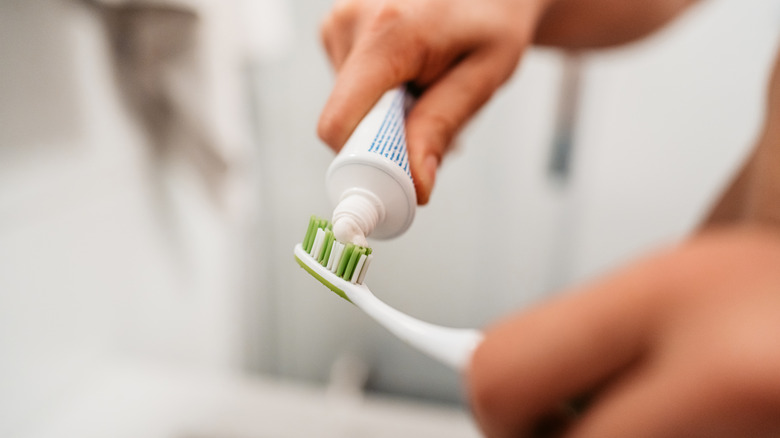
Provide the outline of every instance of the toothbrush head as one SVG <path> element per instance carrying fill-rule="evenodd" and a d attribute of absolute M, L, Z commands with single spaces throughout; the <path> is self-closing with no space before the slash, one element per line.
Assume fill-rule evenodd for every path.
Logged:
<path fill-rule="evenodd" d="M 346 300 L 352 302 L 345 291 L 349 284 L 359 285 L 363 283 L 369 264 L 373 258 L 371 248 L 359 246 L 351 243 L 346 244 L 336 240 L 330 221 L 312 215 L 303 243 L 296 245 L 295 252 L 296 261 L 303 268 L 324 285 Z"/>

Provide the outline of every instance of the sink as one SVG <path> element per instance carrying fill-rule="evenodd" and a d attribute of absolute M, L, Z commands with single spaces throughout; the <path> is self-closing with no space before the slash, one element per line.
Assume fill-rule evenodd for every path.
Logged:
<path fill-rule="evenodd" d="M 125 364 L 110 367 L 98 374 L 73 397 L 57 409 L 37 429 L 23 436 L 30 438 L 126 438 L 276 438 L 309 437 L 367 438 L 428 437 L 473 438 L 480 436 L 468 413 L 457 407 L 368 394 L 353 394 L 330 391 L 326 388 L 270 378 L 224 375 L 173 367 Z"/>

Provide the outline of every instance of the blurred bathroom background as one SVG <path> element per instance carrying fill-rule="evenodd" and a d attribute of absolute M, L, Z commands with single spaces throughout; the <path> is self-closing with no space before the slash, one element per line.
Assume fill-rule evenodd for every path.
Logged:
<path fill-rule="evenodd" d="M 319 0 L 3 0 L 0 4 L 0 437 L 303 437 L 478 436 L 465 405 L 459 376 L 403 344 L 308 276 L 293 262 L 292 246 L 301 240 L 310 214 L 330 215 L 322 180 L 333 154 L 316 139 L 315 124 L 334 77 L 318 41 L 318 27 L 331 2 Z M 449 326 L 481 327 L 688 234 L 746 155 L 760 127 L 765 83 L 780 34 L 780 3 L 772 0 L 709 0 L 649 39 L 619 49 L 571 55 L 548 49 L 531 49 L 516 74 L 467 128 L 443 165 L 431 203 L 420 210 L 410 232 L 393 241 L 373 242 L 377 256 L 368 281 L 376 294 L 390 304 L 422 319 Z"/>

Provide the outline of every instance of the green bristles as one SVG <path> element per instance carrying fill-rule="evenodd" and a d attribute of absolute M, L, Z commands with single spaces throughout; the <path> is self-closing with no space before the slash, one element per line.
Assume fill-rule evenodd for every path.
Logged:
<path fill-rule="evenodd" d="M 323 229 L 327 231 L 332 230 L 332 226 L 329 221 L 317 217 L 313 215 L 310 219 L 309 226 L 303 241 L 302 246 L 306 252 L 310 252 L 312 248 L 316 235 L 318 229 Z"/>
<path fill-rule="evenodd" d="M 346 247 L 342 253 L 341 258 L 339 262 L 338 267 L 335 272 L 336 275 L 342 278 L 346 278 L 344 275 L 352 253 L 356 246 L 350 242 Z"/>
<path fill-rule="evenodd" d="M 316 231 L 316 227 L 318 219 L 316 216 L 312 215 L 310 219 L 309 225 L 303 241 L 301 245 L 306 252 L 310 252 Z"/>
<path fill-rule="evenodd" d="M 316 216 L 311 216 L 305 236 L 301 245 L 305 252 L 309 254 L 321 265 L 327 268 L 335 275 L 349 282 L 354 278 L 357 283 L 362 281 L 369 262 L 368 257 L 373 253 L 371 248 L 359 246 L 351 243 L 344 244 L 337 241 L 332 230 L 332 223 Z M 342 252 L 336 254 L 337 260 L 330 261 L 332 254 L 338 250 Z M 325 282 L 319 275 L 315 275 L 320 281 Z M 364 261 L 360 264 L 361 256 Z M 360 271 L 355 274 L 359 267 Z"/>
<path fill-rule="evenodd" d="M 350 256 L 349 261 L 345 270 L 344 274 L 342 278 L 348 281 L 352 278 L 355 268 L 359 259 L 361 255 L 365 255 L 365 248 L 361 247 L 356 247 L 352 252 Z"/>
<path fill-rule="evenodd" d="M 318 260 L 323 266 L 326 265 L 332 251 L 333 243 L 335 240 L 335 236 L 331 230 L 328 230 L 326 233 L 325 241 L 321 255 Z"/>

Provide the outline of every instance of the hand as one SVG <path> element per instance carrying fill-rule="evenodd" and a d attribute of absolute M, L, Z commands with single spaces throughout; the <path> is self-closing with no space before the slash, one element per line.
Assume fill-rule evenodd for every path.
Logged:
<path fill-rule="evenodd" d="M 488 437 L 560 436 L 581 438 L 632 437 L 780 437 L 780 237 L 777 232 L 755 226 L 729 230 L 709 231 L 676 248 L 640 262 L 597 283 L 529 312 L 513 317 L 488 331 L 483 344 L 476 350 L 468 377 L 471 400 L 476 418 Z M 587 399 L 583 412 L 575 417 L 561 408 L 570 400 Z"/>
<path fill-rule="evenodd" d="M 433 187 L 437 168 L 450 143 L 466 122 L 513 72 L 525 48 L 531 41 L 534 27 L 547 0 L 340 0 L 322 25 L 322 38 L 329 57 L 337 72 L 336 83 L 320 117 L 317 134 L 334 150 L 339 150 L 362 118 L 386 91 L 406 82 L 421 95 L 407 117 L 407 146 L 419 204 L 426 204 Z"/>

